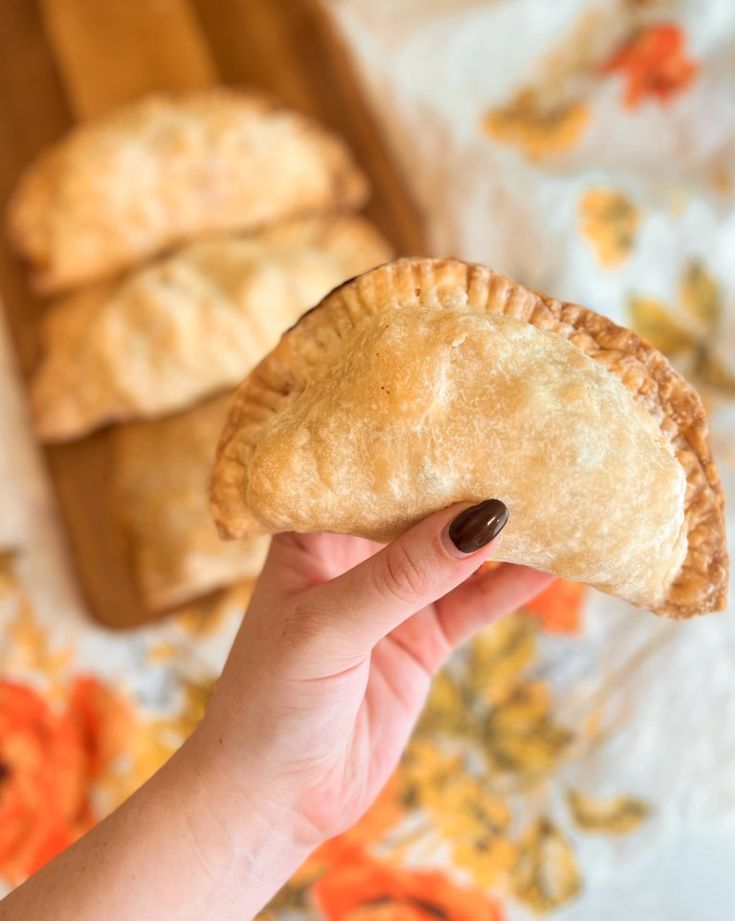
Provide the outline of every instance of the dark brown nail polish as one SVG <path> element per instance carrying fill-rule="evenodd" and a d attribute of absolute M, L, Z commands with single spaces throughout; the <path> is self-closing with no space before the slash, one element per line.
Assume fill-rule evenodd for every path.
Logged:
<path fill-rule="evenodd" d="M 507 508 L 502 501 L 495 499 L 489 499 L 467 509 L 460 513 L 450 525 L 448 533 L 451 540 L 462 553 L 471 553 L 486 545 L 498 535 L 507 522 L 509 513 Z"/>

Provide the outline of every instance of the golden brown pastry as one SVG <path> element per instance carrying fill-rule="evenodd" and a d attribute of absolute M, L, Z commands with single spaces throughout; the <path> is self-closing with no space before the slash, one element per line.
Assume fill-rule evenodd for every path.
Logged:
<path fill-rule="evenodd" d="M 234 229 L 249 229 L 312 211 L 362 205 L 367 195 L 367 184 L 342 141 L 309 119 L 259 95 L 218 88 L 177 95 L 157 95 L 143 98 L 78 128 L 38 158 L 25 172 L 10 210 L 10 231 L 18 251 L 30 262 L 37 289 L 50 293 L 101 278 L 183 241 L 209 233 Z"/>
<path fill-rule="evenodd" d="M 183 413 L 163 420 L 133 423 L 117 428 L 114 433 L 114 503 L 127 535 L 142 594 L 150 609 L 166 609 L 225 585 L 258 576 L 267 551 L 268 540 L 262 537 L 243 543 L 226 543 L 219 538 L 208 508 L 207 485 L 217 438 L 223 424 L 230 398 L 226 394 Z"/>
<path fill-rule="evenodd" d="M 391 257 L 387 243 L 369 223 L 357 216 L 328 216 L 279 225 L 252 236 L 214 238 L 193 244 L 120 280 L 79 291 L 58 303 L 46 318 L 42 334 L 43 356 L 31 383 L 32 406 L 39 435 L 48 441 L 75 438 L 111 420 L 156 416 L 178 410 L 214 392 L 235 385 L 277 341 L 280 334 L 309 307 L 340 282 Z"/>
<path fill-rule="evenodd" d="M 683 618 L 723 607 L 728 575 L 719 476 L 710 453 L 705 416 L 698 396 L 660 354 L 631 332 L 586 309 L 534 293 L 481 266 L 416 258 L 385 265 L 338 288 L 290 330 L 238 389 L 220 443 L 211 488 L 213 513 L 223 535 L 241 537 L 285 530 L 345 532 L 386 542 L 423 516 L 459 500 L 502 499 L 511 512 L 498 552 L 500 559 L 523 563 L 598 587 L 661 614 Z"/>

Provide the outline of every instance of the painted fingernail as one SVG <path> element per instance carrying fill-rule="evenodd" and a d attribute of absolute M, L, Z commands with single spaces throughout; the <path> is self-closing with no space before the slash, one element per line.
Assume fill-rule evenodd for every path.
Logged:
<path fill-rule="evenodd" d="M 448 533 L 450 538 L 456 547 L 463 553 L 471 553 L 484 546 L 496 537 L 507 523 L 509 513 L 507 508 L 502 501 L 495 499 L 489 499 L 467 509 L 460 513 L 450 525 Z"/>

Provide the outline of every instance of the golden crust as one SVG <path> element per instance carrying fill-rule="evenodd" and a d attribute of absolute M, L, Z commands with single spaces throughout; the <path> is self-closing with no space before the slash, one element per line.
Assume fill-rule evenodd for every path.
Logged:
<path fill-rule="evenodd" d="M 226 416 L 229 398 L 226 394 L 184 413 L 162 420 L 118 426 L 113 435 L 113 494 L 115 507 L 127 537 L 140 588 L 147 606 L 155 610 L 167 609 L 234 582 L 257 578 L 267 553 L 268 540 L 263 537 L 239 544 L 226 543 L 219 538 L 209 512 L 207 500 L 207 482 L 213 458 L 215 440 Z"/>
<path fill-rule="evenodd" d="M 360 206 L 367 197 L 367 183 L 342 141 L 306 117 L 260 95 L 218 88 L 177 95 L 151 95 L 77 128 L 33 162 L 23 176 L 9 210 L 9 232 L 18 251 L 31 265 L 35 287 L 41 292 L 52 293 L 101 278 L 196 236 L 229 230 L 245 230 L 311 212 Z"/>
<path fill-rule="evenodd" d="M 358 216 L 335 215 L 290 221 L 249 236 L 214 237 L 187 246 L 116 281 L 95 285 L 60 300 L 46 316 L 42 330 L 42 357 L 32 379 L 31 400 L 37 431 L 45 441 L 75 438 L 108 421 L 160 415 L 181 409 L 209 394 L 235 385 L 276 342 L 282 331 L 335 284 L 390 258 L 390 247 L 374 227 Z"/>
<path fill-rule="evenodd" d="M 728 564 L 724 531 L 722 488 L 709 446 L 706 417 L 698 395 L 659 353 L 636 334 L 587 309 L 534 293 L 483 267 L 452 260 L 406 259 L 378 268 L 336 289 L 284 336 L 278 346 L 253 371 L 237 391 L 220 443 L 211 486 L 212 509 L 221 532 L 226 536 L 241 536 L 270 529 L 246 504 L 247 464 L 264 423 L 294 403 L 314 367 L 319 367 L 364 318 L 381 312 L 425 305 L 442 308 L 456 299 L 465 310 L 517 319 L 560 336 L 616 377 L 657 425 L 687 477 L 684 504 L 686 543 L 684 562 L 665 589 L 665 596 L 651 605 L 657 614 L 680 618 L 723 608 L 727 594 Z"/>

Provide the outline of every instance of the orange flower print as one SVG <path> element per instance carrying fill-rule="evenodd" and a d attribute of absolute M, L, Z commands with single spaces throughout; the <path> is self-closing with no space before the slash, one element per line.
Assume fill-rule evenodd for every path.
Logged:
<path fill-rule="evenodd" d="M 128 706 L 107 687 L 94 677 L 85 676 L 76 678 L 72 687 L 69 704 L 69 713 L 80 735 L 87 759 L 87 768 L 90 779 L 96 779 L 110 762 L 124 751 L 132 721 L 132 714 Z"/>
<path fill-rule="evenodd" d="M 84 783 L 85 756 L 77 729 L 68 714 L 58 717 L 51 712 L 43 699 L 30 687 L 3 680 L 0 684 L 0 874 L 13 885 L 39 868 L 57 853 L 69 845 L 88 824 Z"/>
<path fill-rule="evenodd" d="M 576 633 L 581 627 L 581 609 L 586 590 L 584 584 L 561 579 L 557 579 L 537 596 L 525 604 L 524 610 L 533 615 L 539 620 L 544 630 L 551 633 Z"/>
<path fill-rule="evenodd" d="M 603 73 L 620 73 L 626 81 L 624 104 L 630 108 L 637 107 L 644 99 L 651 97 L 664 102 L 690 85 L 698 69 L 697 63 L 687 55 L 685 48 L 685 34 L 677 24 L 662 23 L 642 29 L 610 58 L 603 67 Z"/>
<path fill-rule="evenodd" d="M 435 921 L 440 918 L 450 921 L 504 921 L 497 905 L 478 890 L 458 886 L 441 873 L 401 870 L 377 861 L 362 851 L 354 854 L 322 877 L 312 888 L 312 893 L 320 909 L 329 921 Z"/>
<path fill-rule="evenodd" d="M 96 718 L 101 714 L 100 701 L 111 701 L 111 695 L 95 678 L 79 678 L 72 686 L 69 709 L 60 713 L 54 712 L 32 687 L 10 681 L 0 680 L 0 876 L 10 884 L 18 883 L 44 865 L 94 824 L 89 802 L 90 781 L 105 764 L 111 749 L 107 729 Z"/>

